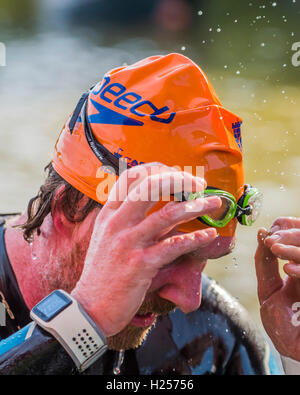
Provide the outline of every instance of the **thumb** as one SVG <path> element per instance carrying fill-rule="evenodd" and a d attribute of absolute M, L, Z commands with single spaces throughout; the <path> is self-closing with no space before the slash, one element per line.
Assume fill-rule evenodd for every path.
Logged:
<path fill-rule="evenodd" d="M 256 251 L 255 258 L 256 271 L 258 286 L 258 296 L 260 304 L 264 303 L 273 293 L 282 287 L 283 283 L 282 279 L 279 273 L 278 260 L 272 253 L 270 249 L 265 245 L 264 241 L 268 234 L 267 230 L 265 228 L 261 228 L 258 232 L 257 238 L 258 242 L 258 246 Z"/>

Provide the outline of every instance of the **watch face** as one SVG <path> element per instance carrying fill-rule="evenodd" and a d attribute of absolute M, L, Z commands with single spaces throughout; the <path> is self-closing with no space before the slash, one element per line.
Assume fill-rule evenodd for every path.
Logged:
<path fill-rule="evenodd" d="M 62 311 L 68 306 L 72 303 L 72 300 L 58 290 L 56 290 L 49 295 L 36 305 L 32 310 L 38 317 L 47 322 L 54 318 L 58 314 Z"/>

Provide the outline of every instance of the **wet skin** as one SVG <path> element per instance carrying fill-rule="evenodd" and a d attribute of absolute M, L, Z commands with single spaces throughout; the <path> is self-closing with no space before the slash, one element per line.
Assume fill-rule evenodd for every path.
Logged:
<path fill-rule="evenodd" d="M 258 294 L 260 305 L 261 318 L 265 329 L 279 353 L 300 362 L 300 336 L 299 313 L 296 315 L 298 304 L 300 300 L 300 219 L 292 217 L 279 217 L 273 223 L 269 231 L 263 228 L 258 231 L 258 246 L 255 257 L 256 269 L 258 284 Z M 284 264 L 283 269 L 287 275 L 283 280 L 280 275 L 278 258 L 289 262 Z"/>
<path fill-rule="evenodd" d="M 100 327 L 106 336 L 110 337 L 122 331 L 135 318 L 144 301 L 155 294 L 187 313 L 197 309 L 201 302 L 201 274 L 208 259 L 215 259 L 228 253 L 233 243 L 233 238 L 218 237 L 215 229 L 211 228 L 187 234 L 179 234 L 175 230 L 178 223 L 211 211 L 219 207 L 220 201 L 217 197 L 195 202 L 195 212 L 186 212 L 184 205 L 188 202 L 176 203 L 172 202 L 161 212 L 154 213 L 145 218 L 145 203 L 141 204 L 128 202 L 109 202 L 100 210 L 94 210 L 82 223 L 69 223 L 58 204 L 42 225 L 40 237 L 36 237 L 31 248 L 23 239 L 20 230 L 7 226 L 6 239 L 8 254 L 19 283 L 21 291 L 29 309 L 54 289 L 61 288 L 73 293 L 86 310 Z M 199 190 L 205 187 L 203 180 L 193 177 L 194 187 Z M 176 173 L 176 177 L 192 177 L 186 174 Z M 13 223 L 23 223 L 24 216 Z M 33 250 L 37 260 L 32 259 Z"/>

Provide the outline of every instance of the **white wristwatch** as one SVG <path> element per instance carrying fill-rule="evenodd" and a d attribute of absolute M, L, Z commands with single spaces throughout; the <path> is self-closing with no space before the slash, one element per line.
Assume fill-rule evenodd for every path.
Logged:
<path fill-rule="evenodd" d="M 104 336 L 96 325 L 75 299 L 66 292 L 62 290 L 56 290 L 42 300 L 34 307 L 30 313 L 31 318 L 42 328 L 53 335 L 59 342 L 70 356 L 76 365 L 77 369 L 82 372 L 97 360 L 107 349 L 106 340 Z"/>

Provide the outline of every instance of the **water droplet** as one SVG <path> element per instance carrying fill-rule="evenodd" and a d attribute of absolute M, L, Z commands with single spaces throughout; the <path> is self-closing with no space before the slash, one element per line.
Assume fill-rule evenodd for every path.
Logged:
<path fill-rule="evenodd" d="M 186 49 L 185 45 L 184 47 L 183 45 L 181 48 L 182 51 L 185 51 Z"/>
<path fill-rule="evenodd" d="M 203 11 L 199 10 L 198 13 L 199 16 L 203 15 Z"/>
<path fill-rule="evenodd" d="M 277 5 L 276 1 L 275 3 L 274 1 L 272 4 L 272 7 L 276 7 Z"/>
<path fill-rule="evenodd" d="M 30 242 L 29 245 L 30 245 L 31 253 L 31 257 L 34 262 L 37 258 L 37 255 L 35 253 L 33 249 L 33 242 Z"/>
<path fill-rule="evenodd" d="M 221 32 L 221 28 L 217 28 L 216 30 L 217 32 Z"/>
<path fill-rule="evenodd" d="M 117 360 L 114 365 L 113 370 L 113 374 L 115 375 L 119 375 L 120 373 L 120 369 L 122 364 L 124 360 L 124 356 L 125 352 L 124 350 L 120 350 L 117 356 Z"/>
<path fill-rule="evenodd" d="M 239 75 L 240 73 L 239 69 L 238 71 L 237 69 L 236 74 Z"/>
<path fill-rule="evenodd" d="M 264 47 L 265 45 L 265 43 L 261 43 L 261 47 Z"/>
<path fill-rule="evenodd" d="M 119 375 L 120 373 L 120 369 L 116 367 L 113 369 L 113 374 L 115 375 Z"/>

